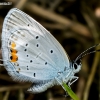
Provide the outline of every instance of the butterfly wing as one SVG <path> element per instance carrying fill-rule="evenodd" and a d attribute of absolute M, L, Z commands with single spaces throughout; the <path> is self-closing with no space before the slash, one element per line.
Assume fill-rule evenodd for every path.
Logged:
<path fill-rule="evenodd" d="M 39 84 L 37 83 L 42 83 L 44 82 L 45 84 L 49 82 L 51 80 L 55 80 L 53 79 L 57 76 L 58 72 L 63 72 L 65 67 L 69 68 L 69 61 L 68 57 L 62 47 L 56 39 L 41 25 L 29 16 L 23 12 L 15 8 L 11 10 L 10 11 L 4 21 L 2 33 L 2 54 L 4 61 L 4 65 L 8 72 L 13 78 L 13 79 L 23 81 L 29 81 Z M 44 84 L 43 86 L 45 86 Z M 43 90 L 45 90 L 44 88 Z"/>

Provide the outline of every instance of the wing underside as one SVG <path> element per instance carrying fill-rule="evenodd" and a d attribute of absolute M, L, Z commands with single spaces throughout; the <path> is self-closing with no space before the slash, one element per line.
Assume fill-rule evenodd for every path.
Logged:
<path fill-rule="evenodd" d="M 41 85 L 38 85 L 38 90 L 37 90 L 36 90 L 34 86 L 34 91 L 38 91 L 39 90 L 42 91 L 42 87 L 43 87 L 45 91 L 47 85 L 47 87 L 50 87 L 51 83 L 48 83 L 48 82 L 52 80 L 52 82 L 55 81 L 55 77 L 57 76 L 59 71 L 64 71 L 65 66 L 68 67 L 69 67 L 69 61 L 68 57 L 62 47 L 59 43 L 46 29 L 33 19 L 29 16 L 23 12 L 15 8 L 11 10 L 10 10 L 4 21 L 2 33 L 2 54 L 4 61 L 5 68 L 7 69 L 8 73 L 12 76 L 14 80 L 25 81 L 30 81 L 36 83 L 41 83 Z"/>

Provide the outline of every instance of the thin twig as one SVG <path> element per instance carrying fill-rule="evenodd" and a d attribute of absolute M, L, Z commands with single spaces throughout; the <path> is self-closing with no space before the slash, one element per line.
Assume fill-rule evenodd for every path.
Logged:
<path fill-rule="evenodd" d="M 100 53 L 96 53 L 94 57 L 94 61 L 90 72 L 89 76 L 87 80 L 86 87 L 84 91 L 83 98 L 83 100 L 88 100 L 89 92 L 90 88 L 94 78 L 98 64 L 100 57 Z M 87 22 L 89 27 L 90 28 L 92 33 L 95 40 L 95 44 L 99 43 L 100 42 L 98 38 L 99 38 L 99 36 L 96 29 L 95 25 L 93 21 L 93 18 L 92 20 L 90 16 L 89 18 L 89 15 L 85 13 L 83 13 L 83 15 Z M 97 46 L 96 50 L 98 48 Z"/>
<path fill-rule="evenodd" d="M 50 4 L 50 6 L 49 10 L 50 10 L 54 11 L 56 7 L 60 4 L 62 0 L 56 0 Z"/>
<path fill-rule="evenodd" d="M 13 81 L 9 76 L 4 74 L 0 74 L 0 79 L 5 80 L 9 82 Z"/>
<path fill-rule="evenodd" d="M 9 98 L 10 91 L 6 91 L 6 93 L 3 98 L 3 100 L 8 100 L 8 96 Z"/>
<path fill-rule="evenodd" d="M 65 25 L 57 24 L 58 23 L 55 24 L 51 23 L 53 24 L 48 23 L 40 22 L 43 26 L 50 29 L 54 29 L 65 30 L 66 29 Z"/>
<path fill-rule="evenodd" d="M 68 19 L 63 16 L 57 14 L 53 12 L 51 12 L 40 7 L 35 4 L 27 2 L 26 7 L 25 5 L 25 9 L 32 13 L 33 13 L 42 17 L 44 17 L 53 21 L 61 24 L 67 26 L 65 27 L 70 26 L 72 26 L 70 28 L 74 31 L 78 33 L 79 34 L 83 35 L 87 37 L 91 37 L 91 35 L 88 29 L 88 28 L 83 25 L 79 23 L 73 22 L 72 21 Z"/>
<path fill-rule="evenodd" d="M 17 100 L 24 100 L 24 94 L 22 89 L 19 89 L 19 99 Z"/>
<path fill-rule="evenodd" d="M 12 90 L 25 89 L 29 87 L 31 85 L 27 84 L 23 84 L 25 85 L 20 85 L 8 86 L 0 87 L 0 92 L 8 91 Z"/>
<path fill-rule="evenodd" d="M 100 59 L 100 53 L 96 53 L 94 58 L 94 62 L 92 66 L 92 68 L 90 72 L 89 76 L 87 80 L 86 87 L 84 91 L 84 93 L 83 100 L 88 100 L 88 98 L 90 87 L 94 78 L 95 73 L 97 68 L 98 63 Z"/>
<path fill-rule="evenodd" d="M 15 6 L 15 8 L 17 8 L 22 9 L 27 1 L 28 0 L 19 0 Z"/>

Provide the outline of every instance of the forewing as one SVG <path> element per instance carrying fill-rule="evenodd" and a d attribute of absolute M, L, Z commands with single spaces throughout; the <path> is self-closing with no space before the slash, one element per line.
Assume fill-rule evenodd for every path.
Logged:
<path fill-rule="evenodd" d="M 33 19 L 29 16 L 23 12 L 17 9 L 12 9 L 8 14 L 5 19 L 3 26 L 2 43 L 2 45 L 4 64 L 9 72 L 9 73 L 15 80 L 32 81 L 36 82 L 44 80 L 50 80 L 55 78 L 60 71 L 64 71 L 65 66 L 68 67 L 69 67 L 69 61 L 68 57 L 62 47 L 58 42 L 46 29 Z"/>

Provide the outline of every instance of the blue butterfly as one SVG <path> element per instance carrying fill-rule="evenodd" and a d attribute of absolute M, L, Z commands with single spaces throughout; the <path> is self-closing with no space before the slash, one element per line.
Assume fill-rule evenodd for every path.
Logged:
<path fill-rule="evenodd" d="M 62 82 L 64 82 L 68 84 L 69 86 L 77 80 L 79 78 L 78 77 L 74 75 L 81 70 L 81 65 L 82 67 L 81 60 L 78 64 L 77 61 L 80 60 L 83 54 L 83 53 L 78 56 L 74 61 L 75 62 L 71 62 L 70 57 L 69 59 L 68 55 L 57 40 L 51 35 L 49 31 L 48 31 L 41 25 L 35 20 L 20 10 L 16 8 L 14 8 L 10 10 L 5 18 L 3 26 L 2 35 L 2 50 L 3 64 L 11 77 L 15 80 L 22 81 L 28 81 L 34 83 L 34 85 L 27 90 L 34 93 L 37 93 L 45 91 L 46 89 L 55 85 L 62 85 Z"/>

